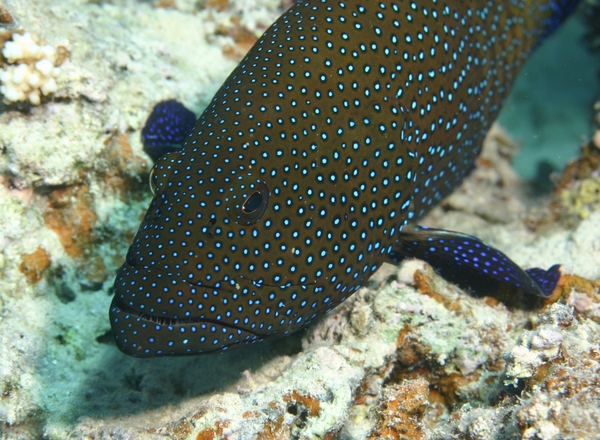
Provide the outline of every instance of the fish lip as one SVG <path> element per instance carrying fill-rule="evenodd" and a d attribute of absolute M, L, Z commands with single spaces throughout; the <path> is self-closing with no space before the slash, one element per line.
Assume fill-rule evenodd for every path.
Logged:
<path fill-rule="evenodd" d="M 111 307 L 117 308 L 122 312 L 148 322 L 163 326 L 180 326 L 193 323 L 199 323 L 214 324 L 237 330 L 241 330 L 259 337 L 261 335 L 247 329 L 230 324 L 226 322 L 208 318 L 193 317 L 173 318 L 172 316 L 160 315 L 154 315 L 143 310 L 129 305 L 122 299 L 117 296 L 119 289 L 115 284 L 115 294 L 112 300 Z M 121 268 L 119 272 L 126 268 L 133 270 L 144 270 L 163 273 L 167 276 L 180 278 L 175 272 L 155 266 L 140 265 L 128 258 Z M 227 291 L 234 292 L 219 286 L 219 288 L 200 283 L 202 282 L 191 283 L 184 278 L 181 282 L 192 286 L 219 291 Z M 119 278 L 118 274 L 115 283 Z"/>
<path fill-rule="evenodd" d="M 240 330 L 258 337 L 261 337 L 261 335 L 250 330 L 223 322 L 221 321 L 208 318 L 200 318 L 196 317 L 180 318 L 177 319 L 166 316 L 162 316 L 152 315 L 128 305 L 118 299 L 114 299 L 110 307 L 116 307 L 122 312 L 133 316 L 142 320 L 163 326 L 170 326 L 175 327 L 190 324 L 199 323 L 213 324 L 217 325 L 235 330 Z"/>
<path fill-rule="evenodd" d="M 116 307 L 124 313 L 130 315 L 148 322 L 163 326 L 180 326 L 195 323 L 216 324 L 234 330 L 240 330 L 258 337 L 265 336 L 242 326 L 237 326 L 224 321 L 203 317 L 192 317 L 175 318 L 165 315 L 154 315 L 143 310 L 128 305 L 125 300 L 117 297 L 118 287 L 116 287 L 111 307 Z M 205 284 L 199 281 L 193 282 L 181 277 L 175 272 L 155 266 L 137 265 L 130 260 L 126 260 L 125 264 L 129 269 L 146 270 L 154 272 L 160 272 L 168 276 L 178 278 L 181 282 L 190 286 L 217 291 L 222 291 L 234 294 L 239 293 L 239 288 L 232 286 L 229 282 L 225 283 L 221 280 L 218 281 L 218 287 Z M 238 277 L 257 289 L 268 288 L 280 289 L 282 290 L 293 287 L 309 288 L 309 286 L 318 285 L 316 281 L 302 284 L 290 282 L 280 285 L 263 283 L 253 280 L 242 275 L 238 275 Z"/>

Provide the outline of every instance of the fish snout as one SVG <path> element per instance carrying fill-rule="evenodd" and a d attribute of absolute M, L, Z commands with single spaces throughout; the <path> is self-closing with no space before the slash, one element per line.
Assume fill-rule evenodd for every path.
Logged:
<path fill-rule="evenodd" d="M 138 357 L 149 357 L 169 355 L 188 355 L 225 350 L 231 345 L 252 343 L 262 340 L 263 336 L 243 328 L 243 323 L 236 322 L 230 306 L 234 297 L 238 295 L 230 285 L 218 282 L 211 286 L 190 282 L 177 273 L 154 268 L 138 267 L 125 263 L 119 272 L 114 286 L 115 292 L 109 313 L 111 326 L 119 349 L 126 354 Z"/>

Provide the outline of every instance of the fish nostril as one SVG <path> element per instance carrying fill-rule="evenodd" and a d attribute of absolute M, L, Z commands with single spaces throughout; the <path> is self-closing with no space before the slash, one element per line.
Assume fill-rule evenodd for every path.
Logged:
<path fill-rule="evenodd" d="M 216 224 L 216 218 L 211 218 L 207 224 L 206 226 L 206 230 L 205 234 L 208 238 L 212 238 L 214 235 L 214 233 L 212 231 L 213 226 Z"/>
<path fill-rule="evenodd" d="M 131 266 L 135 266 L 136 263 L 134 258 L 132 254 L 128 252 L 128 253 L 126 257 L 126 263 Z"/>

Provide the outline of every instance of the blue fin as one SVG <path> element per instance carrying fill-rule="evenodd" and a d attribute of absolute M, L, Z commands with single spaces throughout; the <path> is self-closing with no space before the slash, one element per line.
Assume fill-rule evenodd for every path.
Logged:
<path fill-rule="evenodd" d="M 416 258 L 426 261 L 444 278 L 473 293 L 504 297 L 518 293 L 526 298 L 531 296 L 545 298 L 551 296 L 560 276 L 560 265 L 555 265 L 546 271 L 538 268 L 523 270 L 503 253 L 485 244 L 475 237 L 455 232 L 423 227 L 414 227 L 403 230 L 390 256 L 395 263 L 407 258 Z M 498 298 L 504 301 L 507 298 Z"/>
<path fill-rule="evenodd" d="M 142 139 L 144 150 L 152 159 L 155 162 L 166 153 L 179 150 L 181 144 L 194 127 L 196 120 L 195 114 L 178 101 L 174 100 L 166 100 L 156 104 L 142 131 Z"/>
<path fill-rule="evenodd" d="M 551 1 L 539 2 L 532 2 L 532 4 L 540 10 L 544 16 L 539 25 L 541 29 L 541 34 L 538 39 L 537 46 L 544 42 L 548 36 L 552 34 L 576 8 L 580 2 L 579 0 L 549 0 Z"/>
<path fill-rule="evenodd" d="M 543 297 L 550 297 L 556 287 L 561 275 L 560 268 L 560 264 L 555 264 L 546 270 L 539 268 L 534 268 L 526 269 L 525 271 L 536 283 L 541 288 L 544 293 Z"/>

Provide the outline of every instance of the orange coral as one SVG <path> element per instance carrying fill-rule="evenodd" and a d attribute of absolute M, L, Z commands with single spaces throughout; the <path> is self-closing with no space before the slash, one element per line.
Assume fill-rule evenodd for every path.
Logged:
<path fill-rule="evenodd" d="M 260 413 L 257 411 L 247 411 L 242 414 L 242 417 L 245 419 L 253 418 L 257 418 L 260 417 Z"/>
<path fill-rule="evenodd" d="M 13 23 L 13 18 L 9 12 L 4 8 L 0 5 L 0 23 L 4 25 L 8 25 Z"/>
<path fill-rule="evenodd" d="M 102 228 L 95 210 L 95 200 L 88 184 L 82 183 L 55 189 L 47 196 L 47 208 L 43 215 L 45 224 L 56 233 L 67 254 L 72 258 L 91 284 L 102 282 L 113 267 L 117 267 L 121 264 L 122 254 L 116 253 L 113 261 L 105 261 L 96 250 L 99 245 L 113 239 L 112 232 Z M 105 139 L 106 148 L 95 165 L 105 189 L 117 193 L 122 200 L 134 200 L 143 196 L 147 187 L 147 180 L 139 177 L 147 172 L 147 160 L 133 154 L 128 135 L 114 132 Z M 128 235 L 118 237 L 120 243 L 132 242 L 134 231 L 133 229 Z M 90 170 L 82 170 L 82 181 Z"/>
<path fill-rule="evenodd" d="M 216 434 L 214 430 L 210 428 L 206 428 L 198 433 L 196 436 L 196 440 L 212 440 L 214 439 Z"/>
<path fill-rule="evenodd" d="M 290 393 L 286 394 L 283 398 L 284 401 L 288 403 L 292 402 L 303 407 L 307 410 L 309 416 L 315 416 L 319 414 L 320 410 L 320 404 L 317 398 L 309 394 L 302 395 L 295 390 Z"/>
<path fill-rule="evenodd" d="M 414 277 L 414 281 L 419 292 L 430 297 L 438 302 L 439 302 L 452 309 L 451 307 L 455 306 L 453 302 L 449 300 L 439 293 L 437 291 L 435 287 L 433 278 L 434 274 L 433 269 L 427 265 L 427 270 L 419 270 L 415 271 Z"/>
<path fill-rule="evenodd" d="M 229 1 L 227 0 L 206 0 L 205 7 L 208 8 L 214 9 L 218 11 L 223 11 L 227 9 L 229 5 Z"/>
<path fill-rule="evenodd" d="M 596 292 L 600 287 L 600 280 L 591 281 L 576 275 L 568 275 L 562 275 L 558 282 L 554 292 L 552 296 L 546 300 L 546 303 L 551 303 L 555 302 L 560 298 L 569 294 L 574 290 L 582 292 Z"/>
<path fill-rule="evenodd" d="M 37 283 L 42 279 L 43 273 L 50 265 L 52 260 L 48 252 L 43 247 L 39 246 L 33 253 L 22 255 L 22 262 L 20 266 L 20 271 L 33 283 Z"/>
<path fill-rule="evenodd" d="M 232 46 L 225 46 L 223 50 L 226 57 L 233 59 L 238 59 L 245 55 L 249 51 L 258 38 L 250 31 L 240 24 L 240 17 L 232 17 L 231 22 L 232 20 L 233 27 L 219 27 L 216 32 L 221 35 L 225 35 L 230 37 L 234 40 L 236 44 Z"/>
<path fill-rule="evenodd" d="M 88 185 L 78 185 L 56 190 L 52 192 L 49 198 L 50 206 L 46 212 L 44 217 L 46 225 L 59 235 L 59 239 L 66 252 L 73 258 L 85 256 L 85 251 L 89 243 L 89 236 L 96 221 L 97 217 L 91 206 L 91 198 Z"/>
<path fill-rule="evenodd" d="M 423 438 L 423 428 L 421 422 L 424 413 L 429 403 L 428 399 L 429 393 L 429 384 L 423 379 L 417 379 L 415 380 L 405 380 L 400 384 L 396 384 L 386 387 L 383 392 L 382 400 L 378 409 L 379 420 L 368 439 L 419 439 Z"/>
<path fill-rule="evenodd" d="M 122 198 L 129 198 L 128 192 L 143 190 L 147 188 L 147 178 L 143 180 L 142 187 L 140 187 L 139 176 L 148 172 L 148 165 L 143 158 L 134 155 L 130 144 L 128 135 L 124 133 L 111 133 L 104 141 L 106 148 L 98 163 L 104 176 L 102 180 L 106 182 L 107 186 L 114 190 L 117 190 Z"/>
<path fill-rule="evenodd" d="M 44 215 L 45 224 L 56 233 L 67 254 L 79 263 L 89 282 L 96 283 L 104 280 L 108 271 L 103 260 L 98 254 L 93 252 L 93 245 L 101 241 L 95 226 L 98 219 L 92 207 L 92 199 L 88 185 L 77 185 L 55 190 L 51 193 L 49 199 L 49 206 Z"/>
<path fill-rule="evenodd" d="M 279 415 L 276 421 L 270 420 L 267 421 L 264 426 L 264 431 L 259 434 L 256 438 L 256 440 L 277 440 L 290 437 L 290 426 L 284 423 L 284 417 L 281 415 Z"/>

